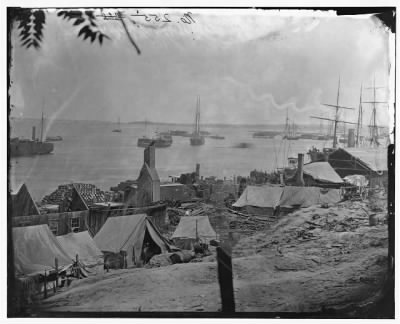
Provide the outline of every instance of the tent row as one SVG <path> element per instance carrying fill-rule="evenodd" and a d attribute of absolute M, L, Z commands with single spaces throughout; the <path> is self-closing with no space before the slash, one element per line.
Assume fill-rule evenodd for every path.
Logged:
<path fill-rule="evenodd" d="M 321 204 L 330 204 L 340 202 L 340 189 L 329 189 L 317 187 L 275 186 L 268 185 L 270 186 L 247 186 L 243 193 L 233 205 L 233 207 L 245 208 L 249 214 L 270 215 L 276 215 L 278 211 L 283 212 L 289 212 L 298 208 Z"/>
<path fill-rule="evenodd" d="M 50 230 L 47 224 L 38 225 L 23 227 L 17 227 L 13 228 L 13 246 L 15 271 L 17 275 L 33 275 L 41 273 L 55 271 L 55 259 L 57 259 L 59 269 L 63 270 L 71 266 L 76 259 L 77 254 L 79 256 L 79 260 L 84 266 L 88 266 L 98 263 L 101 259 L 103 255 L 96 245 L 87 231 L 78 233 L 71 233 L 67 235 L 56 237 Z"/>
<path fill-rule="evenodd" d="M 55 270 L 55 259 L 57 258 L 59 270 L 66 269 L 72 265 L 78 255 L 80 264 L 86 267 L 108 261 L 107 257 L 111 258 L 124 259 L 123 267 L 139 264 L 150 255 L 169 252 L 175 249 L 160 233 L 145 213 L 126 216 L 110 217 L 93 239 L 88 232 L 70 233 L 63 236 L 54 236 L 47 224 L 22 227 L 14 227 L 12 232 L 15 269 L 17 276 L 29 276 Z"/>

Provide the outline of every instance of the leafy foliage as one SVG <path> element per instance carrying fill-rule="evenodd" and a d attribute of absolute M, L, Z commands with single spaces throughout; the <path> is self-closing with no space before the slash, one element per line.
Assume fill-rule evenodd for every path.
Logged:
<path fill-rule="evenodd" d="M 39 9 L 31 9 L 19 8 L 13 12 L 13 17 L 18 24 L 18 28 L 20 31 L 19 35 L 22 46 L 29 48 L 32 46 L 37 49 L 40 48 L 43 37 L 43 32 L 46 21 L 46 11 Z M 96 20 L 93 10 L 79 11 L 81 10 L 62 10 L 57 13 L 57 17 L 73 22 L 73 26 L 85 25 L 78 31 L 78 38 L 83 35 L 83 40 L 89 39 L 92 43 L 97 39 L 101 46 L 105 38 L 106 39 L 111 39 L 99 29 Z"/>
<path fill-rule="evenodd" d="M 78 10 L 69 11 L 63 10 L 58 12 L 57 16 L 61 17 L 69 21 L 74 19 L 73 25 L 76 26 L 80 25 L 85 24 L 80 30 L 78 34 L 79 38 L 82 34 L 84 40 L 89 39 L 93 43 L 97 38 L 101 46 L 104 38 L 110 39 L 108 36 L 100 31 L 96 23 L 96 18 L 92 10 L 88 10 L 84 11 L 76 11 Z"/>
<path fill-rule="evenodd" d="M 43 10 L 38 10 L 26 9 L 22 9 L 16 17 L 17 22 L 19 22 L 18 29 L 20 30 L 20 34 L 19 34 L 22 45 L 28 48 L 32 46 L 36 48 L 36 49 L 40 47 L 40 42 L 42 41 L 43 33 L 43 28 L 45 23 L 46 17 Z"/>

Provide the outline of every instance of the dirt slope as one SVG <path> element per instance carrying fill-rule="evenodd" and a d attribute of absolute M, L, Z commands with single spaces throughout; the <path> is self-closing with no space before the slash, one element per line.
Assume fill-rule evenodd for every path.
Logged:
<path fill-rule="evenodd" d="M 365 204 L 358 203 L 349 205 L 343 204 L 328 208 L 310 207 L 282 218 L 270 229 L 239 241 L 233 249 L 233 264 L 236 311 L 255 312 L 309 312 L 319 311 L 323 308 L 334 308 L 338 309 L 354 304 L 365 303 L 377 294 L 382 286 L 387 265 L 387 225 L 382 223 L 375 226 L 369 226 L 368 216 L 370 212 Z M 64 311 L 218 311 L 220 307 L 219 287 L 217 280 L 217 266 L 215 262 L 179 264 L 150 269 L 129 269 L 111 272 L 79 281 L 67 290 L 49 298 L 40 306 L 40 310 Z"/>

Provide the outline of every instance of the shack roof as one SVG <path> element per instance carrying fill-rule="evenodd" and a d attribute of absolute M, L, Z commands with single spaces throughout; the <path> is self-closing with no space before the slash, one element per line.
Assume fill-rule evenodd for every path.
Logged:
<path fill-rule="evenodd" d="M 356 158 L 363 162 L 373 171 L 387 171 L 387 150 L 383 149 L 372 149 L 352 148 L 342 149 Z"/>
<path fill-rule="evenodd" d="M 261 207 L 265 207 L 276 208 L 279 204 L 280 199 L 283 191 L 283 187 L 277 186 L 247 186 L 246 188 L 236 203 L 233 204 L 234 207 L 252 206 Z"/>
<path fill-rule="evenodd" d="M 145 171 L 149 174 L 150 178 L 154 181 L 160 181 L 160 179 L 158 175 L 157 170 L 155 168 L 151 168 L 147 163 L 144 163 L 140 173 L 139 178 L 141 177 L 144 171 Z"/>
<path fill-rule="evenodd" d="M 116 202 L 99 202 L 101 203 L 97 203 L 93 204 L 94 206 L 101 207 L 124 207 L 125 205 L 124 203 Z"/>
<path fill-rule="evenodd" d="M 11 210 L 12 216 L 20 216 L 39 215 L 40 212 L 29 191 L 25 183 L 21 187 L 16 194 L 12 194 L 11 198 L 12 200 Z"/>
<path fill-rule="evenodd" d="M 365 169 L 370 170 L 376 172 L 383 171 L 387 171 L 387 150 L 383 149 L 377 149 L 369 148 L 371 149 L 355 148 L 340 148 L 332 153 L 329 158 L 329 162 L 336 164 L 340 162 L 352 162 L 345 155 L 350 155 L 362 165 Z"/>
<path fill-rule="evenodd" d="M 328 162 L 312 162 L 314 163 L 305 164 L 303 170 L 304 173 L 310 176 L 316 180 L 325 181 L 323 182 L 339 183 L 343 183 L 343 180 L 336 172 Z"/>

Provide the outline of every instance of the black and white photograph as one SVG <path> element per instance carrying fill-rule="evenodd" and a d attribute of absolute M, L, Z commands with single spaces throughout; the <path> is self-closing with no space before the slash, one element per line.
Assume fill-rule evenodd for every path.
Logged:
<path fill-rule="evenodd" d="M 344 7 L 314 8 L 159 6 L 135 7 L 133 2 L 120 7 L 47 7 L 7 6 L 7 117 L 3 127 L 7 130 L 7 217 L 3 217 L 7 233 L 7 290 L 7 318 L 69 317 L 198 318 L 256 318 L 395 319 L 394 187 L 396 7 Z"/>

